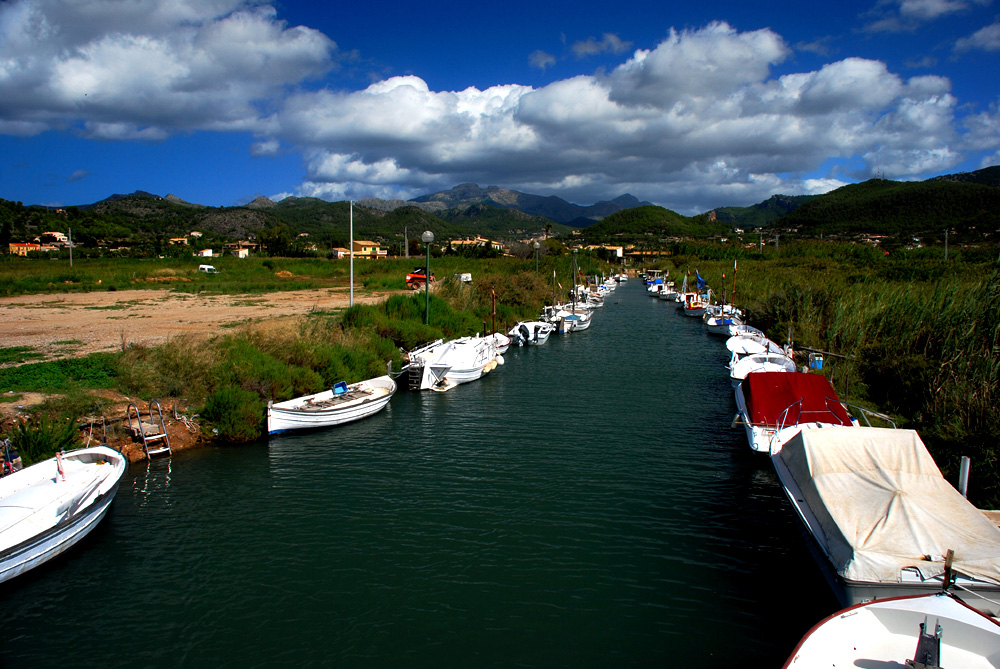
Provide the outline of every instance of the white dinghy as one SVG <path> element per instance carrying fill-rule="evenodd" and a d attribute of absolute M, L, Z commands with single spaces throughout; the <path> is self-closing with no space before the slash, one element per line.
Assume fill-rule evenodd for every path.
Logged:
<path fill-rule="evenodd" d="M 116 450 L 102 445 L 71 451 L 30 466 L 0 479 L 0 582 L 10 579 L 61 554 L 86 536 L 105 515 L 114 497 L 127 465 L 126 459 Z"/>
<path fill-rule="evenodd" d="M 316 394 L 304 396 L 278 403 L 269 403 L 267 410 L 267 426 L 269 434 L 276 434 L 298 429 L 311 429 L 332 427 L 368 417 L 382 410 L 396 391 L 397 385 L 390 376 L 383 376 L 349 385 L 343 382 L 336 383 L 333 388 Z"/>

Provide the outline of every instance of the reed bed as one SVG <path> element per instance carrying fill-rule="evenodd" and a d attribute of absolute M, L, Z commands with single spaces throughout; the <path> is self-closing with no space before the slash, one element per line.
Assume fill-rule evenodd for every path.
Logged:
<path fill-rule="evenodd" d="M 970 496 L 981 505 L 1000 509 L 1000 463 L 996 454 L 1000 436 L 1000 266 L 996 260 L 983 261 L 984 254 L 969 254 L 970 259 L 946 263 L 924 250 L 896 251 L 891 258 L 876 250 L 847 246 L 844 253 L 830 253 L 840 245 L 800 245 L 780 253 L 738 260 L 735 303 L 746 311 L 749 322 L 762 328 L 771 338 L 785 343 L 790 332 L 796 346 L 836 354 L 825 359 L 824 369 L 843 398 L 893 414 L 900 425 L 918 429 L 945 475 L 955 482 L 962 455 L 974 458 Z M 690 256 L 675 259 L 674 274 L 696 268 L 713 286 L 722 286 L 721 275 L 726 274 L 727 293 L 732 291 L 732 260 L 706 260 Z"/>

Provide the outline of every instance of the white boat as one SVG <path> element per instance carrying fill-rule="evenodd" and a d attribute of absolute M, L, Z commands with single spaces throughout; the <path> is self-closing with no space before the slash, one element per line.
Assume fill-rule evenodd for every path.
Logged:
<path fill-rule="evenodd" d="M 105 515 L 114 497 L 128 462 L 118 451 L 106 446 L 95 446 L 64 453 L 0 478 L 0 582 L 10 579 L 61 554 L 86 536 Z"/>
<path fill-rule="evenodd" d="M 730 364 L 730 374 L 731 382 L 734 388 L 750 374 L 762 372 L 792 372 L 797 371 L 794 362 L 783 354 L 766 353 L 762 354 L 749 355 L 739 358 L 734 354 Z"/>
<path fill-rule="evenodd" d="M 670 282 L 665 283 L 659 294 L 659 299 L 667 301 L 676 301 L 679 294 L 677 290 L 674 282 L 670 281 Z"/>
<path fill-rule="evenodd" d="M 577 303 L 578 304 L 557 305 L 553 307 L 546 306 L 539 320 L 552 324 L 557 334 L 567 334 L 574 331 L 581 331 L 589 328 L 593 317 L 593 312 L 588 305 Z"/>
<path fill-rule="evenodd" d="M 276 403 L 269 403 L 267 409 L 267 428 L 269 434 L 276 434 L 298 429 L 310 429 L 331 427 L 362 419 L 373 415 L 383 409 L 397 389 L 395 381 L 388 375 L 348 385 L 342 381 L 329 390 Z"/>
<path fill-rule="evenodd" d="M 800 430 L 835 426 L 852 427 L 857 425 L 841 402 L 830 382 L 823 375 L 797 372 L 759 372 L 749 374 L 735 389 L 736 402 L 739 410 L 738 421 L 745 429 L 750 447 L 754 451 L 774 454 L 789 439 Z"/>
<path fill-rule="evenodd" d="M 960 590 L 965 603 L 995 617 L 1000 611 L 1000 530 L 945 480 L 917 433 L 912 430 L 862 427 L 847 429 L 803 430 L 792 436 L 771 459 L 785 492 L 806 533 L 811 551 L 842 606 L 904 595 L 923 594 L 940 591 L 946 583 Z"/>
<path fill-rule="evenodd" d="M 545 344 L 555 327 L 552 324 L 540 321 L 524 321 L 515 325 L 508 333 L 513 341 L 519 346 L 536 346 Z"/>
<path fill-rule="evenodd" d="M 510 337 L 500 332 L 495 332 L 492 334 L 487 336 L 487 339 L 492 339 L 494 345 L 497 351 L 497 353 L 502 354 L 506 353 L 512 342 Z"/>
<path fill-rule="evenodd" d="M 695 294 L 691 295 L 682 303 L 682 311 L 685 316 L 692 317 L 702 317 L 708 308 L 710 303 L 704 296 Z"/>
<path fill-rule="evenodd" d="M 727 340 L 726 345 L 727 349 L 736 356 L 742 357 L 748 355 L 767 353 L 780 354 L 784 353 L 784 349 L 778 344 L 769 339 L 762 334 L 741 333 L 732 336 Z"/>
<path fill-rule="evenodd" d="M 731 336 L 732 327 L 743 324 L 737 315 L 713 315 L 706 318 L 705 322 L 708 333 L 727 337 Z"/>
<path fill-rule="evenodd" d="M 410 384 L 412 388 L 423 390 L 427 389 L 442 392 L 449 390 L 457 385 L 474 381 L 503 363 L 503 357 L 498 353 L 491 339 L 477 335 L 448 341 L 438 340 L 424 347 L 411 351 L 408 355 L 408 372 L 419 374 L 419 381 Z"/>
<path fill-rule="evenodd" d="M 996 669 L 1000 664 L 1000 623 L 964 603 L 950 592 L 924 595 L 883 599 L 856 605 L 834 613 L 813 627 L 801 640 L 784 665 L 784 669 L 804 669 L 838 667 L 960 667 L 964 669 Z"/>

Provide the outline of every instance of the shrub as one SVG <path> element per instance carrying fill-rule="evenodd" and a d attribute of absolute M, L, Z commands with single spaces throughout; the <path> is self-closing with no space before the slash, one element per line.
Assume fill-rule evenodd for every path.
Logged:
<path fill-rule="evenodd" d="M 262 433 L 264 405 L 258 394 L 233 386 L 226 386 L 215 391 L 208 396 L 202 415 L 216 429 L 218 438 L 233 443 L 246 443 L 258 439 Z"/>
<path fill-rule="evenodd" d="M 25 466 L 37 463 L 51 457 L 58 451 L 72 450 L 80 447 L 76 425 L 72 420 L 52 419 L 40 415 L 37 419 L 18 424 L 9 435 L 13 447 L 20 455 Z"/>

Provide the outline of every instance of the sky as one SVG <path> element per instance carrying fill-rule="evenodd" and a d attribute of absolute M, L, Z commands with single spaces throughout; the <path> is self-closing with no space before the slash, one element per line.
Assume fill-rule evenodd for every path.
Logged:
<path fill-rule="evenodd" d="M 832 3 L 784 2 L 511 1 L 495 4 L 440 2 L 321 3 L 292 0 L 270 3 L 235 0 L 0 0 L 0 198 L 30 204 L 79 205 L 138 190 L 213 206 L 243 205 L 257 197 L 317 197 L 327 200 L 408 199 L 468 182 L 563 198 L 584 205 L 626 193 L 688 215 L 719 207 L 749 205 L 779 194 L 816 194 L 874 177 L 913 180 L 1000 164 L 1000 0 L 872 0 Z"/>

